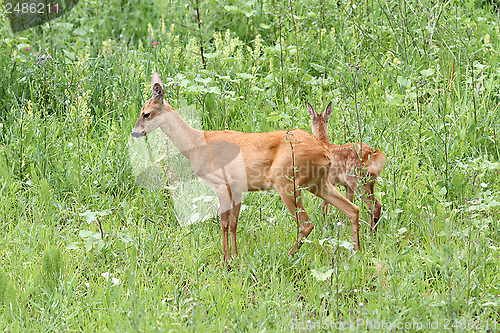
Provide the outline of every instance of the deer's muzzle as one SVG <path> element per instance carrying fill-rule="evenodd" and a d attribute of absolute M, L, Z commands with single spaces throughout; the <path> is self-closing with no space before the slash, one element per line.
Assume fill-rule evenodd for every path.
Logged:
<path fill-rule="evenodd" d="M 131 134 L 134 138 L 138 138 L 146 135 L 145 134 L 143 131 L 141 132 L 132 131 Z"/>

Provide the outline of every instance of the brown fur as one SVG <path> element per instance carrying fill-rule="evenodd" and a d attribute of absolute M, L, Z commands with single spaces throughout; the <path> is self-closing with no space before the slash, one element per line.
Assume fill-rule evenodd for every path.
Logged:
<path fill-rule="evenodd" d="M 215 190 L 220 202 L 221 222 L 223 238 L 224 261 L 228 262 L 230 257 L 228 239 L 231 232 L 231 244 L 233 256 L 237 254 L 236 231 L 243 192 L 276 189 L 294 218 L 298 207 L 296 224 L 300 227 L 299 237 L 289 253 L 293 254 L 301 244 L 301 240 L 309 234 L 314 227 L 304 209 L 300 196 L 300 189 L 296 190 L 297 201 L 295 204 L 293 195 L 294 187 L 291 180 L 294 175 L 292 164 L 290 141 L 293 143 L 296 170 L 295 175 L 296 187 L 301 187 L 320 197 L 344 212 L 351 222 L 355 250 L 359 250 L 359 238 L 358 207 L 341 195 L 328 181 L 328 173 L 331 163 L 330 153 L 321 142 L 312 135 L 300 129 L 262 133 L 245 133 L 233 131 L 201 131 L 188 126 L 164 99 L 163 84 L 158 74 L 154 73 L 151 85 L 153 97 L 145 103 L 135 127 L 132 132 L 132 136 L 139 137 L 147 134 L 159 127 L 168 135 L 174 144 L 190 161 L 194 172 Z"/>
<path fill-rule="evenodd" d="M 354 198 L 354 193 L 359 193 L 361 187 L 364 192 L 363 199 L 367 204 L 372 213 L 371 218 L 372 233 L 376 233 L 378 222 L 380 218 L 382 205 L 374 196 L 374 187 L 377 179 L 385 164 L 386 158 L 384 154 L 379 150 L 364 143 L 361 144 L 361 155 L 360 152 L 360 143 L 352 143 L 341 145 L 330 144 L 327 127 L 328 123 L 328 119 L 332 110 L 332 103 L 329 104 L 323 113 L 319 114 L 315 112 L 308 102 L 307 111 L 311 119 L 311 123 L 313 134 L 326 145 L 330 152 L 330 156 L 332 161 L 329 172 L 329 179 L 333 186 L 342 185 L 346 188 L 346 196 L 352 203 Z M 323 201 L 322 208 L 324 215 L 328 210 L 328 203 Z"/>

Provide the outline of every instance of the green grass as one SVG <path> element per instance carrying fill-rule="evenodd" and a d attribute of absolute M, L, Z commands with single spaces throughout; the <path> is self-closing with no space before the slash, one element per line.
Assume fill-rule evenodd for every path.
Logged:
<path fill-rule="evenodd" d="M 358 3 L 299 0 L 281 3 L 261 0 L 245 2 L 205 1 L 200 5 L 201 31 L 195 14 L 196 2 L 111 1 L 105 5 L 94 1 L 82 1 L 67 15 L 38 28 L 12 35 L 4 12 L 0 29 L 0 226 L 0 327 L 6 332 L 197 331 L 232 332 L 247 331 L 331 331 L 352 323 L 344 331 L 441 331 L 446 330 L 487 332 L 500 330 L 499 278 L 500 274 L 499 183 L 500 56 L 498 13 L 487 1 L 423 2 L 368 1 Z M 158 138 L 130 141 L 130 134 L 144 101 L 150 97 L 150 77 L 156 69 L 167 84 L 167 100 L 198 129 L 210 130 L 271 131 L 297 127 L 311 130 L 305 107 L 307 100 L 319 111 L 332 99 L 335 107 L 328 126 L 332 143 L 363 141 L 383 151 L 389 157 L 376 189 L 384 208 L 376 238 L 370 234 L 368 211 L 359 198 L 362 251 L 354 253 L 349 249 L 350 227 L 344 215 L 333 208 L 323 220 L 318 199 L 304 193 L 305 208 L 317 226 L 294 258 L 286 255 L 297 235 L 293 220 L 275 192 L 246 194 L 237 232 L 240 255 L 232 261 L 229 270 L 223 264 L 220 226 L 216 215 L 205 213 L 214 207 L 209 194 L 181 182 L 193 178 L 188 165 L 171 144 L 165 152 Z M 130 157 L 130 148 L 141 151 L 142 165 Z M 159 172 L 153 184 L 140 180 L 150 172 Z M 199 208 L 198 223 L 184 223 Z M 151 167 L 151 162 L 164 154 L 165 158 Z M 200 40 L 204 48 L 205 67 L 200 52 Z"/>

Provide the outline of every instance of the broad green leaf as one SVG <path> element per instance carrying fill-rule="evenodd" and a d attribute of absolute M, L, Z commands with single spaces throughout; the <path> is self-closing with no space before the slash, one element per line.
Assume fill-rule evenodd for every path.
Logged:
<path fill-rule="evenodd" d="M 277 121 L 283 118 L 284 117 L 280 114 L 276 114 L 278 115 L 273 115 L 268 117 L 267 120 L 272 122 Z"/>
<path fill-rule="evenodd" d="M 176 81 L 180 81 L 186 78 L 186 76 L 184 75 L 185 74 L 179 73 L 175 75 L 174 80 Z"/>
<path fill-rule="evenodd" d="M 84 246 L 87 252 L 91 251 L 95 242 L 95 240 L 93 238 L 89 237 L 87 238 L 86 238 L 84 242 Z"/>
<path fill-rule="evenodd" d="M 80 230 L 79 232 L 79 236 L 83 238 L 87 238 L 93 235 L 93 232 L 92 231 L 84 230 Z"/>
<path fill-rule="evenodd" d="M 68 58 L 71 60 L 75 60 L 76 56 L 75 52 L 73 52 L 63 49 L 63 52 L 66 56 Z"/>
<path fill-rule="evenodd" d="M 398 76 L 397 81 L 399 83 L 404 86 L 408 88 L 411 84 L 411 82 L 405 78 L 401 76 Z"/>
<path fill-rule="evenodd" d="M 98 216 L 97 216 L 96 212 L 95 212 L 88 210 L 87 211 L 83 213 L 79 213 L 79 217 L 80 216 L 84 217 L 88 225 L 89 224 L 93 222 L 97 219 Z"/>
<path fill-rule="evenodd" d="M 21 43 L 17 45 L 17 49 L 19 50 L 23 49 L 30 48 L 30 45 L 25 43 Z"/>
<path fill-rule="evenodd" d="M 240 73 L 237 75 L 243 79 L 252 79 L 254 76 L 252 74 L 244 73 Z"/>
<path fill-rule="evenodd" d="M 297 48 L 294 46 L 290 46 L 287 48 L 290 55 L 295 55 L 297 52 Z"/>
<path fill-rule="evenodd" d="M 493 200 L 489 202 L 488 205 L 490 207 L 495 207 L 500 205 L 500 203 L 498 202 L 499 201 Z"/>
<path fill-rule="evenodd" d="M 228 75 L 224 76 L 218 76 L 219 79 L 226 81 L 230 81 L 231 79 L 232 78 Z"/>
<path fill-rule="evenodd" d="M 256 11 L 257 10 L 252 10 L 248 12 L 243 12 L 244 15 L 248 18 L 249 18 L 255 15 Z"/>
<path fill-rule="evenodd" d="M 86 28 L 80 28 L 82 27 L 76 29 L 72 32 L 76 35 L 83 36 L 88 32 Z"/>
<path fill-rule="evenodd" d="M 179 81 L 179 86 L 184 87 L 186 87 L 191 81 L 188 79 L 184 79 Z"/>
<path fill-rule="evenodd" d="M 281 45 L 282 44 L 278 43 L 273 47 L 271 47 L 271 51 L 272 50 L 276 52 L 281 52 L 283 50 Z"/>
<path fill-rule="evenodd" d="M 436 303 L 431 303 L 426 306 L 433 307 L 437 307 L 446 305 L 446 302 L 443 300 L 439 301 L 434 302 Z"/>
<path fill-rule="evenodd" d="M 328 267 L 324 267 L 317 269 L 313 269 L 311 270 L 311 274 L 319 281 L 324 281 L 331 277 L 334 271 L 333 269 L 326 270 L 327 268 Z"/>
<path fill-rule="evenodd" d="M 257 91 L 261 92 L 265 90 L 264 89 L 254 86 L 250 88 L 250 90 L 255 92 Z"/>
<path fill-rule="evenodd" d="M 430 68 L 426 70 L 422 70 L 421 73 L 425 78 L 429 77 L 429 76 L 433 75 L 434 71 L 432 68 Z"/>
<path fill-rule="evenodd" d="M 121 234 L 119 235 L 120 241 L 121 239 L 124 243 L 128 243 L 133 241 L 133 240 L 129 235 L 125 234 Z"/>
<path fill-rule="evenodd" d="M 396 95 L 387 95 L 388 104 L 391 105 L 397 106 L 401 106 L 403 104 L 403 100 L 404 96 L 399 94 L 394 94 Z"/>
<path fill-rule="evenodd" d="M 326 72 L 327 68 L 323 66 L 315 63 L 310 63 L 311 67 L 312 67 L 316 70 L 320 72 Z"/>
<path fill-rule="evenodd" d="M 109 209 L 105 209 L 107 210 L 92 212 L 94 211 L 87 210 L 87 211 L 83 213 L 79 213 L 79 217 L 80 216 L 84 217 L 87 223 L 89 224 L 95 221 L 98 217 L 102 217 L 110 214 L 111 210 Z"/>
<path fill-rule="evenodd" d="M 397 230 L 397 234 L 400 236 L 407 232 L 407 228 L 405 227 L 403 227 Z"/>
<path fill-rule="evenodd" d="M 498 301 L 492 302 L 494 301 L 488 301 L 480 305 L 483 307 L 496 307 L 500 306 L 500 302 Z"/>
<path fill-rule="evenodd" d="M 275 79 L 275 74 L 273 73 L 271 73 L 265 77 L 264 80 L 265 81 L 274 81 Z"/>
<path fill-rule="evenodd" d="M 443 186 L 439 191 L 439 195 L 442 196 L 446 195 L 447 191 L 446 187 Z"/>
<path fill-rule="evenodd" d="M 197 84 L 192 84 L 187 87 L 186 92 L 190 92 L 197 93 L 202 91 L 203 88 L 204 87 Z"/>
<path fill-rule="evenodd" d="M 208 88 L 208 92 L 213 93 L 219 95 L 221 94 L 221 92 L 220 88 L 216 86 L 213 86 Z"/>
<path fill-rule="evenodd" d="M 339 247 L 342 247 L 350 251 L 353 251 L 354 247 L 354 243 L 351 241 L 344 241 L 346 240 L 339 242 Z"/>
<path fill-rule="evenodd" d="M 205 85 L 212 81 L 212 78 L 208 77 L 206 78 L 196 77 L 194 80 L 198 82 L 203 83 Z"/>
<path fill-rule="evenodd" d="M 205 202 L 212 202 L 217 199 L 215 198 L 217 197 L 212 196 L 203 196 L 202 198 L 204 203 Z"/>
<path fill-rule="evenodd" d="M 101 239 L 99 239 L 96 243 L 96 249 L 100 251 L 105 246 L 105 242 Z"/>
<path fill-rule="evenodd" d="M 73 249 L 77 249 L 79 248 L 79 244 L 77 242 L 73 242 L 69 244 L 66 247 L 66 249 L 70 250 Z"/>
<path fill-rule="evenodd" d="M 100 232 L 96 232 L 91 235 L 94 239 L 101 239 L 102 237 L 102 236 Z"/>
<path fill-rule="evenodd" d="M 228 5 L 224 6 L 224 8 L 226 11 L 235 12 L 233 13 L 238 13 L 242 12 L 240 8 L 236 6 L 232 5 Z"/>
<path fill-rule="evenodd" d="M 101 211 L 97 211 L 96 214 L 102 217 L 105 216 L 109 215 L 111 212 L 111 210 L 109 209 L 108 209 Z"/>
<path fill-rule="evenodd" d="M 191 202 L 194 202 L 192 203 L 197 202 L 203 200 L 203 194 L 202 196 L 191 199 Z"/>
<path fill-rule="evenodd" d="M 200 215 L 197 211 L 196 213 L 192 214 L 190 218 L 190 222 L 192 223 L 196 222 L 200 220 Z"/>
<path fill-rule="evenodd" d="M 203 54 L 205 58 L 211 59 L 219 57 L 221 55 L 218 53 L 205 53 Z"/>
<path fill-rule="evenodd" d="M 487 68 L 489 66 L 481 64 L 476 62 L 475 64 L 474 62 L 474 68 L 476 68 L 480 70 L 483 70 Z"/>

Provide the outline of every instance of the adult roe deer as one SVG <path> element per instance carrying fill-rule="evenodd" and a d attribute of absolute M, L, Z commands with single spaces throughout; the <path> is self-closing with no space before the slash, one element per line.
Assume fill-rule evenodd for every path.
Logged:
<path fill-rule="evenodd" d="M 307 105 L 307 112 L 311 119 L 312 133 L 322 142 L 326 145 L 330 152 L 332 161 L 329 172 L 329 181 L 333 186 L 342 185 L 346 188 L 346 198 L 353 203 L 354 193 L 359 194 L 360 188 L 364 189 L 363 201 L 366 203 L 371 211 L 371 225 L 372 233 L 376 233 L 378 222 L 380 218 L 382 205 L 374 196 L 374 187 L 378 176 L 381 172 L 385 164 L 386 158 L 384 154 L 379 150 L 361 142 L 361 153 L 360 155 L 359 143 L 351 143 L 343 145 L 339 145 L 331 144 L 329 139 L 327 126 L 330 115 L 332 111 L 332 103 L 331 101 L 322 113 L 317 113 L 308 102 Z M 328 210 L 328 203 L 323 200 L 322 207 L 323 214 L 326 214 Z"/>
<path fill-rule="evenodd" d="M 152 97 L 143 106 L 138 120 L 131 134 L 134 138 L 144 136 L 159 127 L 169 137 L 180 152 L 189 159 L 194 173 L 215 190 L 220 203 L 220 215 L 223 238 L 224 261 L 229 262 L 229 230 L 231 234 L 232 255 L 237 255 L 236 230 L 243 192 L 275 189 L 293 216 L 300 230 L 297 240 L 289 252 L 291 256 L 299 247 L 303 238 L 308 236 L 314 227 L 304 209 L 300 196 L 300 188 L 304 188 L 342 211 L 351 222 L 354 245 L 354 250 L 359 250 L 358 220 L 359 210 L 357 206 L 343 196 L 328 182 L 328 172 L 331 162 L 330 153 L 319 140 L 309 133 L 299 129 L 261 133 L 246 133 L 234 131 L 204 131 L 195 129 L 186 124 L 164 98 L 163 84 L 159 75 L 155 71 L 151 80 Z M 298 189 L 296 193 L 298 199 L 296 203 L 293 193 L 294 188 L 293 178 Z M 292 148 L 293 144 L 294 168 L 292 164 Z M 298 221 L 295 216 L 297 207 Z"/>

